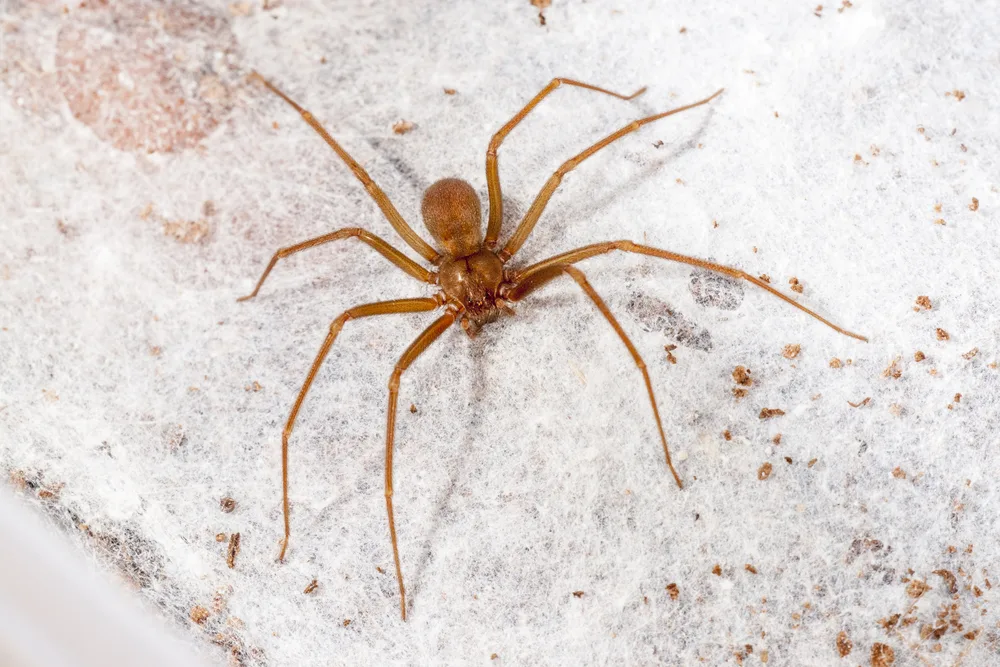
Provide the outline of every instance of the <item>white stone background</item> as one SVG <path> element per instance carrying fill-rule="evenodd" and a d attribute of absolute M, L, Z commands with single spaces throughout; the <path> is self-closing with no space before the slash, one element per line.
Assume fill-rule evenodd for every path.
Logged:
<path fill-rule="evenodd" d="M 82 554 L 122 577 L 148 605 L 219 662 L 245 665 L 498 664 L 990 665 L 998 663 L 1000 344 L 998 196 L 1000 19 L 997 2 L 756 3 L 555 1 L 541 12 L 527 1 L 182 3 L 7 2 L 0 13 L 0 464 L 16 491 L 74 537 Z M 382 494 L 386 382 L 397 357 L 432 315 L 388 316 L 348 324 L 306 402 L 292 441 L 293 537 L 287 561 L 280 565 L 280 428 L 331 319 L 352 304 L 432 293 L 353 240 L 318 249 L 281 263 L 256 300 L 238 304 L 276 248 L 340 227 L 359 225 L 403 245 L 350 172 L 290 108 L 245 77 L 255 67 L 311 110 L 369 171 L 418 230 L 420 193 L 437 178 L 461 175 L 485 196 L 484 155 L 491 134 L 554 76 L 568 76 L 624 91 L 649 86 L 633 103 L 572 89 L 557 90 L 509 138 L 500 152 L 509 232 L 557 164 L 629 121 L 727 89 L 711 104 L 646 127 L 596 155 L 566 178 L 516 262 L 526 263 L 593 241 L 627 238 L 766 274 L 785 292 L 792 276 L 805 288 L 795 298 L 872 341 L 847 339 L 749 285 L 709 279 L 686 266 L 615 253 L 580 264 L 647 359 L 685 490 L 677 490 L 667 472 L 640 376 L 617 337 L 569 279 L 555 282 L 472 342 L 456 327 L 403 376 L 396 456 L 396 506 L 411 618 L 401 623 Z M 734 367 L 750 367 L 754 384 L 741 401 L 732 394 Z M 233 570 L 216 533 L 243 537 Z M 201 626 L 188 618 L 199 604 L 211 613 Z M 781 408 L 785 415 L 761 421 L 761 408 Z M 219 511 L 224 495 L 237 501 L 234 513 Z M 852 650 L 840 658 L 840 632 Z"/>

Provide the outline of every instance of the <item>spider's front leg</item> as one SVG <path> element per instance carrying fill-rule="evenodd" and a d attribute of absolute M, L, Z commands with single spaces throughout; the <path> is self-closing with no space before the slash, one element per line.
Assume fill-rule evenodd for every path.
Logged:
<path fill-rule="evenodd" d="M 492 137 L 487 151 L 486 168 L 489 202 L 489 219 L 484 244 L 491 249 L 495 246 L 499 236 L 503 213 L 503 204 L 498 167 L 498 149 L 509 133 L 547 96 L 562 85 L 572 86 L 604 94 L 624 100 L 631 100 L 645 92 L 645 85 L 630 95 L 625 95 L 579 81 L 560 77 L 554 79 L 533 98 Z"/>
<path fill-rule="evenodd" d="M 582 271 L 568 264 L 542 266 L 539 270 L 522 272 L 516 284 L 504 291 L 503 297 L 516 302 L 543 286 L 560 275 L 567 274 L 579 285 L 614 329 L 626 347 L 643 376 L 648 395 L 661 440 L 666 462 L 679 488 L 683 488 L 683 484 L 673 465 L 648 370 L 640 354 L 606 304 L 589 283 Z"/>

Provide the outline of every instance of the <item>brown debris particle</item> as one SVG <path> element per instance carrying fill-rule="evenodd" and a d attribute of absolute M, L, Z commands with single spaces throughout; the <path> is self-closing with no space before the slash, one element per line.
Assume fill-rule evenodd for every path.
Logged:
<path fill-rule="evenodd" d="M 732 372 L 732 377 L 737 384 L 744 386 L 752 386 L 752 380 L 750 377 L 751 371 L 743 366 L 738 364 Z"/>
<path fill-rule="evenodd" d="M 404 120 L 400 120 L 392 126 L 393 132 L 396 134 L 401 135 L 409 132 L 414 129 L 415 126 L 412 122 Z"/>
<path fill-rule="evenodd" d="M 352 620 L 350 619 L 344 619 L 343 624 L 342 622 L 343 627 L 345 627 L 349 626 L 352 622 Z"/>
<path fill-rule="evenodd" d="M 829 363 L 829 367 L 834 368 L 841 368 L 843 365 L 842 361 L 838 358 L 834 357 L 836 358 L 831 359 Z"/>
<path fill-rule="evenodd" d="M 581 590 L 582 591 L 575 591 L 572 593 L 574 597 L 581 598 L 585 595 L 585 592 Z"/>
<path fill-rule="evenodd" d="M 758 570 L 751 564 L 747 563 L 744 567 L 745 571 L 746 571 L 752 574 L 758 574 Z"/>
<path fill-rule="evenodd" d="M 683 34 L 687 32 L 687 28 L 683 26 L 682 26 L 679 31 L 680 34 Z"/>
<path fill-rule="evenodd" d="M 719 576 L 723 575 L 722 574 L 721 566 L 719 564 L 715 564 L 712 569 L 711 571 L 714 575 Z"/>
<path fill-rule="evenodd" d="M 899 467 L 897 467 L 892 470 L 892 477 L 899 479 L 906 479 L 906 473 Z"/>
<path fill-rule="evenodd" d="M 945 96 L 951 96 L 955 97 L 956 101 L 962 101 L 966 96 L 963 90 L 956 89 L 945 93 Z"/>
<path fill-rule="evenodd" d="M 919 350 L 914 353 L 914 359 L 916 362 L 920 362 L 926 359 L 926 354 Z"/>
<path fill-rule="evenodd" d="M 942 218 L 937 218 L 939 219 L 935 219 L 934 224 L 944 226 L 948 223 Z"/>
<path fill-rule="evenodd" d="M 777 434 L 773 436 L 771 440 L 774 445 L 780 445 L 782 439 L 782 435 L 781 433 L 777 433 Z"/>
<path fill-rule="evenodd" d="M 199 606 L 195 606 L 190 611 L 189 616 L 192 621 L 200 625 L 206 621 L 210 615 L 210 612 L 205 607 Z"/>
<path fill-rule="evenodd" d="M 679 596 L 679 588 L 676 583 L 671 583 L 666 586 L 666 589 L 672 601 L 673 600 L 677 600 Z"/>
<path fill-rule="evenodd" d="M 964 638 L 971 641 L 976 639 L 980 633 L 982 629 L 977 629 L 963 634 Z"/>
<path fill-rule="evenodd" d="M 745 388 L 739 387 L 735 387 L 731 390 L 733 394 L 736 399 L 741 399 L 746 397 L 749 393 Z"/>
<path fill-rule="evenodd" d="M 801 346 L 798 344 L 790 344 L 784 346 L 783 351 L 783 356 L 788 359 L 792 359 L 796 358 L 799 354 L 801 350 Z"/>
<path fill-rule="evenodd" d="M 871 397 L 865 397 L 861 402 L 855 403 L 848 401 L 849 405 L 854 408 L 858 408 L 869 404 L 871 400 Z"/>
<path fill-rule="evenodd" d="M 713 228 L 718 228 L 719 226 L 717 220 L 713 220 Z"/>
<path fill-rule="evenodd" d="M 934 570 L 933 574 L 940 576 L 944 580 L 950 594 L 955 595 L 958 591 L 957 579 L 954 574 L 948 570 L 944 569 Z"/>
<path fill-rule="evenodd" d="M 312 593 L 318 589 L 318 579 L 313 579 L 307 586 L 303 591 L 304 594 L 308 594 Z"/>
<path fill-rule="evenodd" d="M 978 210 L 979 206 L 979 201 L 976 197 L 972 197 L 971 202 L 968 206 L 969 210 L 974 212 Z"/>
<path fill-rule="evenodd" d="M 819 460 L 816 458 L 814 458 L 809 461 L 808 460 L 807 466 L 808 468 L 812 468 L 816 463 Z"/>
<path fill-rule="evenodd" d="M 906 588 L 907 595 L 908 595 L 912 598 L 918 598 L 931 588 L 930 586 L 923 581 L 916 579 L 912 579 L 908 584 Z"/>
<path fill-rule="evenodd" d="M 928 296 L 923 295 L 916 298 L 916 303 L 919 308 L 926 310 L 930 310 L 932 307 L 932 302 Z M 918 310 L 918 308 L 914 308 L 914 310 Z"/>
<path fill-rule="evenodd" d="M 953 403 L 957 403 L 961 402 L 962 397 L 962 393 L 956 393 L 953 398 Z"/>
<path fill-rule="evenodd" d="M 220 543 L 226 541 L 228 536 L 224 533 L 219 532 L 215 536 L 215 540 Z"/>
<path fill-rule="evenodd" d="M 901 616 L 899 613 L 896 613 L 887 618 L 881 619 L 878 622 L 881 627 L 888 633 L 894 628 L 895 628 L 899 621 Z M 879 543 L 879 548 L 881 548 L 881 543 Z"/>
<path fill-rule="evenodd" d="M 671 353 L 677 349 L 677 345 L 673 344 L 669 344 L 664 346 L 667 356 L 667 360 L 672 364 L 676 364 L 677 360 L 675 356 Z"/>
<path fill-rule="evenodd" d="M 892 361 L 883 371 L 882 376 L 888 378 L 897 379 L 901 376 L 902 372 L 898 365 L 901 357 L 895 357 Z"/>
<path fill-rule="evenodd" d="M 457 94 L 457 90 L 452 88 L 444 88 L 443 90 L 446 95 L 452 96 Z"/>
<path fill-rule="evenodd" d="M 950 334 L 945 330 L 941 328 L 936 328 L 936 336 L 937 340 L 941 341 L 950 340 Z"/>
<path fill-rule="evenodd" d="M 417 411 L 416 405 L 411 403 L 410 407 L 409 409 L 410 413 L 416 413 Z"/>
<path fill-rule="evenodd" d="M 895 655 L 893 649 L 887 645 L 877 642 L 873 644 L 870 655 L 871 667 L 891 667 L 895 660 Z"/>
<path fill-rule="evenodd" d="M 9 472 L 9 481 L 15 491 L 22 492 L 27 488 L 28 484 L 27 479 L 23 470 L 13 470 Z"/>
<path fill-rule="evenodd" d="M 767 274 L 761 274 L 761 275 L 757 277 L 762 281 L 766 283 L 770 283 L 771 279 L 769 275 Z"/>
<path fill-rule="evenodd" d="M 230 569 L 235 568 L 235 561 L 240 549 L 240 533 L 236 532 L 231 535 L 227 551 L 227 564 Z"/>
<path fill-rule="evenodd" d="M 781 416 L 785 414 L 783 410 L 776 408 L 762 408 L 758 418 L 762 420 L 772 418 L 777 416 Z"/>
<path fill-rule="evenodd" d="M 843 630 L 838 633 L 836 640 L 836 646 L 840 657 L 845 657 L 849 655 L 853 648 L 853 644 L 845 630 Z"/>
<path fill-rule="evenodd" d="M 962 355 L 964 359 L 969 360 L 973 359 L 977 355 L 979 350 L 976 346 L 970 350 Z"/>
<path fill-rule="evenodd" d="M 245 391 L 249 392 L 251 391 L 255 392 L 259 392 L 263 387 L 258 381 L 254 381 L 250 384 L 245 386 Z"/>
<path fill-rule="evenodd" d="M 730 441 L 732 440 L 732 436 L 731 432 L 727 429 L 725 430 L 724 430 L 722 435 L 726 441 Z"/>
<path fill-rule="evenodd" d="M 795 276 L 789 279 L 790 289 L 798 293 L 803 293 L 804 287 Z"/>
<path fill-rule="evenodd" d="M 662 140 L 658 140 L 652 144 L 654 148 L 658 148 L 663 147 L 664 143 Z"/>
<path fill-rule="evenodd" d="M 757 473 L 758 479 L 762 481 L 767 479 L 771 474 L 773 467 L 770 462 L 766 462 L 758 469 Z"/>
<path fill-rule="evenodd" d="M 231 513 L 235 510 L 236 506 L 236 501 L 232 498 L 227 496 L 220 500 L 220 509 L 225 513 Z"/>
<path fill-rule="evenodd" d="M 905 412 L 905 408 L 902 405 L 897 403 L 894 403 L 889 406 L 889 412 L 897 417 L 901 416 Z"/>
<path fill-rule="evenodd" d="M 551 0 L 530 0 L 531 5 L 538 9 L 544 9 L 548 8 L 551 4 Z"/>
<path fill-rule="evenodd" d="M 162 223 L 163 233 L 181 243 L 188 244 L 194 244 L 199 243 L 208 238 L 210 232 L 210 228 L 207 221 L 203 219 L 197 220 L 178 220 L 174 221 L 164 220 Z"/>

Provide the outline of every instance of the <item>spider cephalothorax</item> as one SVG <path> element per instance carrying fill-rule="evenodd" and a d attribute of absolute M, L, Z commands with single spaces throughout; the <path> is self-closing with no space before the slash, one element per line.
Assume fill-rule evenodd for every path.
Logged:
<path fill-rule="evenodd" d="M 438 283 L 447 298 L 453 303 L 460 304 L 464 311 L 460 320 L 462 327 L 471 337 L 485 324 L 495 321 L 503 312 L 513 312 L 500 295 L 500 288 L 504 280 L 503 263 L 493 250 L 484 248 L 481 227 L 481 203 L 475 189 L 465 181 L 454 178 L 446 178 L 436 182 L 427 189 L 423 198 L 421 210 L 425 225 L 432 236 L 447 253 L 439 260 Z"/>
<path fill-rule="evenodd" d="M 562 164 L 547 181 L 505 245 L 498 246 L 502 217 L 502 199 L 498 168 L 498 150 L 505 137 L 546 96 L 561 85 L 573 86 L 628 100 L 645 91 L 644 87 L 629 97 L 571 79 L 554 79 L 492 137 L 486 155 L 486 178 L 489 196 L 489 217 L 484 238 L 481 226 L 481 204 L 474 188 L 463 180 L 450 178 L 437 181 L 426 191 L 421 208 L 426 227 L 443 252 L 429 245 L 410 227 L 370 176 L 308 112 L 267 81 L 255 74 L 268 88 L 296 109 L 357 176 L 399 236 L 438 271 L 428 270 L 374 234 L 357 227 L 346 228 L 276 251 L 252 293 L 240 300 L 254 297 L 278 260 L 307 248 L 346 238 L 358 238 L 412 277 L 440 288 L 436 296 L 376 302 L 350 308 L 334 320 L 291 410 L 282 435 L 282 470 L 284 533 L 279 559 L 283 561 L 290 534 L 290 518 L 288 488 L 288 440 L 304 398 L 339 332 L 349 320 L 385 314 L 445 310 L 402 354 L 390 378 L 386 444 L 385 495 L 391 542 L 399 588 L 402 617 L 406 618 L 406 601 L 392 504 L 395 421 L 401 375 L 422 352 L 457 321 L 470 336 L 505 312 L 513 312 L 508 304 L 519 301 L 557 277 L 567 275 L 577 283 L 622 340 L 643 378 L 669 470 L 680 488 L 683 483 L 673 466 L 646 365 L 619 323 L 575 263 L 614 250 L 651 256 L 691 265 L 753 283 L 848 336 L 867 339 L 839 328 L 754 276 L 734 268 L 625 240 L 597 243 L 565 252 L 529 266 L 512 269 L 505 267 L 527 239 L 564 176 L 603 147 L 653 121 L 709 102 L 722 90 L 701 101 L 632 122 Z"/>

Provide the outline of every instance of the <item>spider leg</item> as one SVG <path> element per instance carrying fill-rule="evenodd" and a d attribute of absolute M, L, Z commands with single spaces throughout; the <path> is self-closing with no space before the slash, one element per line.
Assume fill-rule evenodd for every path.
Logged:
<path fill-rule="evenodd" d="M 489 220 L 484 243 L 490 249 L 494 248 L 500 233 L 503 206 L 499 176 L 497 151 L 508 134 L 525 118 L 527 114 L 547 96 L 561 85 L 574 86 L 609 95 L 627 101 L 640 95 L 647 89 L 643 87 L 628 96 L 582 82 L 564 78 L 555 78 L 532 99 L 492 137 L 487 151 L 486 168 L 489 197 Z"/>
<path fill-rule="evenodd" d="M 641 356 L 628 336 L 602 299 L 589 283 L 582 271 L 566 264 L 548 266 L 527 274 L 506 294 L 506 298 L 516 302 L 546 284 L 555 278 L 565 273 L 574 279 L 592 301 L 613 328 L 627 348 L 643 377 L 664 451 L 666 462 L 679 488 L 683 488 L 682 481 L 673 465 L 648 370 Z"/>
<path fill-rule="evenodd" d="M 288 247 L 282 248 L 275 252 L 252 292 L 248 295 L 238 298 L 237 301 L 244 301 L 257 295 L 259 290 L 278 260 L 306 249 L 333 241 L 350 238 L 357 238 L 373 248 L 402 270 L 419 280 L 433 284 L 436 279 L 435 274 L 425 269 L 384 240 L 361 228 L 353 227 L 338 230 Z"/>
<path fill-rule="evenodd" d="M 344 324 L 349 320 L 365 317 L 395 313 L 421 312 L 434 310 L 442 304 L 441 299 L 431 298 L 413 298 L 372 303 L 353 307 L 345 311 L 332 322 L 327 335 L 298 394 L 282 434 L 282 474 L 284 533 L 278 560 L 283 562 L 290 535 L 289 490 L 288 461 L 289 439 L 296 419 L 304 399 L 311 386 L 316 375 Z"/>
<path fill-rule="evenodd" d="M 627 240 L 621 240 L 589 245 L 563 253 L 529 266 L 516 272 L 514 276 L 515 281 L 551 267 L 566 264 L 572 264 L 594 256 L 617 250 L 656 257 L 694 266 L 738 279 L 746 280 L 778 297 L 785 302 L 804 312 L 842 334 L 865 342 L 869 340 L 864 336 L 848 331 L 826 319 L 774 288 L 764 281 L 741 270 L 712 262 L 672 252 L 634 243 Z"/>
<path fill-rule="evenodd" d="M 258 79 L 270 90 L 299 112 L 302 117 L 328 144 L 347 165 L 382 211 L 389 222 L 406 243 L 428 261 L 434 263 L 440 258 L 440 254 L 420 237 L 405 221 L 385 194 L 360 164 L 351 157 L 314 117 L 311 113 L 303 108 L 254 70 L 251 77 Z"/>
<path fill-rule="evenodd" d="M 393 492 L 392 479 L 392 468 L 397 403 L 401 375 L 413 362 L 420 355 L 449 327 L 456 321 L 459 311 L 450 310 L 439 318 L 420 334 L 402 355 L 396 365 L 389 382 L 389 401 L 387 417 L 385 475 L 385 496 L 394 560 L 399 588 L 402 620 L 406 621 L 406 600 L 395 526 L 392 499 Z"/>
<path fill-rule="evenodd" d="M 506 262 L 519 250 L 530 234 L 553 194 L 560 184 L 564 176 L 593 154 L 615 141 L 637 130 L 644 125 L 669 116 L 707 103 L 721 93 L 724 89 L 720 89 L 707 98 L 688 105 L 637 120 L 606 137 L 564 163 L 558 168 L 544 185 L 512 236 L 498 255 L 502 261 Z"/>

